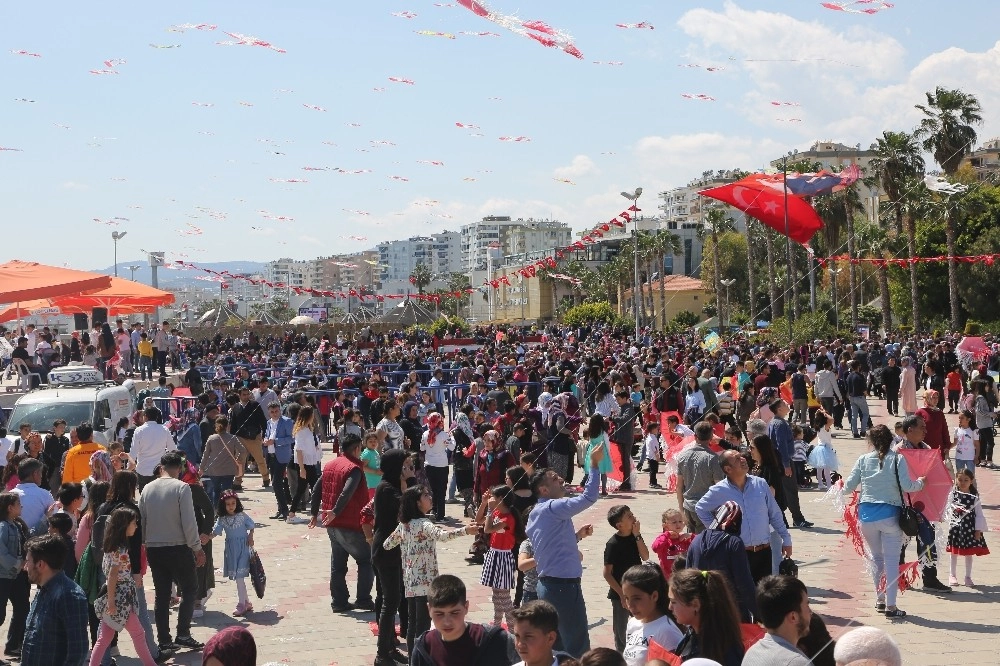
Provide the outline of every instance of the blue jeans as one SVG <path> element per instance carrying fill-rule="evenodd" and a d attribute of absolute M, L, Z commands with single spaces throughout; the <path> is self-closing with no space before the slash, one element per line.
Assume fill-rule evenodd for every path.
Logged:
<path fill-rule="evenodd" d="M 873 579 L 877 601 L 884 601 L 888 607 L 895 607 L 898 588 L 898 560 L 903 541 L 904 535 L 898 524 L 898 518 L 894 516 L 879 521 L 861 522 L 861 530 L 872 554 L 874 564 Z M 883 574 L 886 579 L 886 586 L 883 592 L 878 591 Z M 887 563 L 891 568 L 888 572 L 886 569 Z"/>
<path fill-rule="evenodd" d="M 331 562 L 330 589 L 333 607 L 344 607 L 348 605 L 349 592 L 347 586 L 346 579 L 348 556 L 354 559 L 358 567 L 358 575 L 356 603 L 372 604 L 371 592 L 374 580 L 374 572 L 371 561 L 371 548 L 365 539 L 362 531 L 330 526 L 327 530 L 331 545 Z"/>
<path fill-rule="evenodd" d="M 231 489 L 233 485 L 234 476 L 229 475 L 225 476 L 212 476 L 206 477 L 209 482 L 206 486 L 206 491 L 212 503 L 213 507 L 217 505 L 219 497 L 227 490 Z"/>
<path fill-rule="evenodd" d="M 955 458 L 955 467 L 956 473 L 963 470 L 971 470 L 975 473 L 975 461 L 971 460 L 962 460 Z"/>
<path fill-rule="evenodd" d="M 140 379 L 146 380 L 147 378 L 152 379 L 153 370 L 152 365 L 153 361 L 152 357 L 140 355 L 139 360 Z"/>
<path fill-rule="evenodd" d="M 866 432 L 868 428 L 869 410 L 867 403 L 867 399 L 863 396 L 852 396 L 850 399 L 851 406 L 850 417 L 850 422 L 852 433 L 856 438 L 859 434 L 859 430 L 856 424 L 860 416 L 860 432 Z"/>
<path fill-rule="evenodd" d="M 586 607 L 579 579 L 568 579 L 543 576 L 538 578 L 537 591 L 538 599 L 548 601 L 558 610 L 558 637 L 554 649 L 564 651 L 577 658 L 590 649 L 590 641 Z"/>

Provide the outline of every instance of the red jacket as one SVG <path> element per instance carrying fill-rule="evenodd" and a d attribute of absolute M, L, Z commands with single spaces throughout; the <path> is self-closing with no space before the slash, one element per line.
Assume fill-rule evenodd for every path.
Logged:
<path fill-rule="evenodd" d="M 359 459 L 344 455 L 340 455 L 326 464 L 323 469 L 321 485 L 322 492 L 321 509 L 322 522 L 325 527 L 337 527 L 361 531 L 361 513 L 368 501 L 367 485 L 362 472 L 362 482 L 356 489 L 344 510 L 339 514 L 331 518 L 330 513 L 347 482 L 349 477 L 354 470 L 363 471 L 362 463 Z"/>

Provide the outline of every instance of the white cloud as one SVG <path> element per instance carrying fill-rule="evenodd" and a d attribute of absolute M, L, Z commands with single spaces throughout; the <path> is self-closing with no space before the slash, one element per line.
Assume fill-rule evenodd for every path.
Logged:
<path fill-rule="evenodd" d="M 63 183 L 61 187 L 68 190 L 83 191 L 89 190 L 89 186 L 75 181 L 68 181 Z"/>
<path fill-rule="evenodd" d="M 598 175 L 600 171 L 592 159 L 586 155 L 576 155 L 569 165 L 556 168 L 553 172 L 554 177 L 561 178 L 574 179 L 581 178 L 588 175 Z"/>

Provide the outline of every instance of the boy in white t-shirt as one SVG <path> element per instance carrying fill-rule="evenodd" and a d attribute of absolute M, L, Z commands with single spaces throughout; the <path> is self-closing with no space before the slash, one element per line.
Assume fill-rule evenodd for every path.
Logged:
<path fill-rule="evenodd" d="M 980 443 L 978 431 L 972 427 L 974 416 L 970 410 L 963 410 L 959 415 L 959 425 L 955 428 L 953 441 L 955 456 L 955 473 L 964 469 L 973 469 L 979 457 Z"/>

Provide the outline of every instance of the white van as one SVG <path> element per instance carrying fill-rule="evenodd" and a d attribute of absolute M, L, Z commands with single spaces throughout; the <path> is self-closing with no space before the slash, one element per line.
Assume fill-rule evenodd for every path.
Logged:
<path fill-rule="evenodd" d="M 19 397 L 9 418 L 8 428 L 14 433 L 22 423 L 30 423 L 34 431 L 45 433 L 51 432 L 53 423 L 60 419 L 65 420 L 68 431 L 86 420 L 94 426 L 94 442 L 106 445 L 111 441 L 113 429 L 120 419 L 130 417 L 136 401 L 136 389 L 133 381 L 127 380 L 121 385 L 105 380 L 100 372 L 91 367 L 71 365 L 52 369 L 49 373 L 49 384 L 33 390 Z"/>

